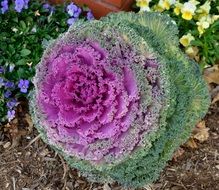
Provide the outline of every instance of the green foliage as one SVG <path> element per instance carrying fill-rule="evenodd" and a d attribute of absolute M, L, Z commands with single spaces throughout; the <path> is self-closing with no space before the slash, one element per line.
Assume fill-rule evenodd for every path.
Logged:
<path fill-rule="evenodd" d="M 57 37 L 60 33 L 64 32 L 68 27 L 66 21 L 68 17 L 62 6 L 57 7 L 55 12 L 51 13 L 42 8 L 42 4 L 37 2 L 31 2 L 29 9 L 23 10 L 20 14 L 13 10 L 0 16 L 0 29 L 1 33 L 0 40 L 1 64 L 15 64 L 15 67 L 19 66 L 22 71 L 27 70 L 30 72 L 27 75 L 22 77 L 28 77 L 33 76 L 34 71 L 34 67 L 27 66 L 27 64 L 32 62 L 32 66 L 36 65 L 39 61 L 43 50 L 42 45 L 41 45 L 43 41 L 48 41 L 52 39 Z"/>
<path fill-rule="evenodd" d="M 26 96 L 26 94 L 20 92 L 20 90 L 17 86 L 20 79 L 27 79 L 31 81 L 35 73 L 35 66 L 40 60 L 43 51 L 43 47 L 47 46 L 50 40 L 54 39 L 61 33 L 67 30 L 68 27 L 67 20 L 69 17 L 65 9 L 65 5 L 58 5 L 54 7 L 56 9 L 53 11 L 49 11 L 43 8 L 43 2 L 37 1 L 30 1 L 28 9 L 24 9 L 19 13 L 14 10 L 14 3 L 10 4 L 9 10 L 3 14 L 4 13 L 0 13 L 0 56 L 0 66 L 3 66 L 5 70 L 4 73 L 0 74 L 0 78 L 4 78 L 4 81 L 9 81 L 14 83 L 15 87 L 11 89 L 12 95 L 8 98 L 4 97 L 3 93 L 6 91 L 6 88 L 0 86 L 0 123 L 6 121 L 6 116 L 7 110 L 6 103 L 12 98 L 18 99 L 21 97 Z M 13 71 L 9 72 L 9 67 L 14 67 Z M 33 88 L 31 84 L 29 88 Z"/>
<path fill-rule="evenodd" d="M 183 37 L 188 34 L 190 34 L 195 38 L 189 44 L 185 46 L 186 45 L 181 44 L 181 48 L 191 57 L 196 60 L 200 65 L 201 70 L 205 67 L 213 65 L 219 60 L 219 56 L 218 52 L 219 46 L 219 40 L 218 36 L 219 30 L 219 0 L 200 0 L 196 1 L 188 0 L 181 0 L 173 1 L 163 0 L 165 1 L 157 0 L 152 0 L 148 5 L 146 10 L 143 5 L 137 3 L 136 5 L 140 8 L 140 11 L 148 10 L 156 12 L 162 12 L 169 15 L 176 23 L 179 29 L 179 38 Z M 182 17 L 182 11 L 184 4 L 189 2 L 195 5 L 195 10 L 191 20 L 187 20 Z M 165 6 L 165 2 L 170 2 L 169 6 Z M 208 11 L 208 4 L 211 7 Z M 139 9 L 136 8 L 136 11 L 139 11 Z M 142 0 L 136 0 L 137 2 Z M 204 4 L 204 8 L 202 7 Z"/>
<path fill-rule="evenodd" d="M 219 20 L 214 23 L 205 31 L 204 35 L 203 35 L 191 42 L 191 45 L 198 47 L 199 51 L 199 54 L 201 58 L 200 63 L 201 68 L 203 68 L 207 65 L 214 65 L 219 58 L 219 34 Z M 199 34 L 195 33 L 196 36 Z"/>

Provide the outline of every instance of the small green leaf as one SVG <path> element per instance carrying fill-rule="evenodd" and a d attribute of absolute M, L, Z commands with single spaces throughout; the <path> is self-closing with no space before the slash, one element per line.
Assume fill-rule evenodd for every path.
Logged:
<path fill-rule="evenodd" d="M 31 52 L 29 49 L 22 49 L 20 53 L 22 57 L 24 57 L 28 56 Z"/>
<path fill-rule="evenodd" d="M 18 18 L 16 17 L 15 17 L 11 19 L 13 20 L 13 21 L 17 23 L 18 22 Z"/>
<path fill-rule="evenodd" d="M 191 42 L 192 45 L 202 47 L 203 45 L 202 41 L 198 40 L 195 40 Z"/>
<path fill-rule="evenodd" d="M 16 61 L 16 65 L 26 65 L 26 60 L 24 59 L 20 59 L 17 63 Z"/>
<path fill-rule="evenodd" d="M 33 21 L 33 17 L 32 19 L 30 16 L 26 18 L 26 21 L 30 23 L 34 22 Z"/>
<path fill-rule="evenodd" d="M 20 22 L 20 27 L 21 25 L 22 29 L 26 29 L 26 25 L 24 21 L 22 19 Z"/>

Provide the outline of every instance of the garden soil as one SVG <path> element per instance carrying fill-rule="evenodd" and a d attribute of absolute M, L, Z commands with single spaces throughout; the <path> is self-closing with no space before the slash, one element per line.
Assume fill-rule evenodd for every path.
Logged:
<path fill-rule="evenodd" d="M 116 184 L 106 184 L 90 183 L 75 170 L 70 169 L 61 156 L 60 156 L 52 150 L 47 145 L 42 142 L 32 124 L 30 117 L 27 112 L 27 106 L 25 102 L 19 106 L 17 118 L 7 125 L 0 127 L 0 190 L 129 190 Z M 209 136 L 204 142 L 200 142 L 196 139 L 192 139 L 179 149 L 161 174 L 160 179 L 153 184 L 146 186 L 140 190 L 219 190 L 219 104 L 214 103 L 210 109 L 204 120 L 206 127 L 210 129 L 208 131 Z"/>

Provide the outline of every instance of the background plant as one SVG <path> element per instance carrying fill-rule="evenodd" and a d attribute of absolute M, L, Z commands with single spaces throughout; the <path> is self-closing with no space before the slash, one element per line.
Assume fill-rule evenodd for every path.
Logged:
<path fill-rule="evenodd" d="M 12 1 L 4 0 L 0 0 L 0 33 L 1 31 L 0 40 L 0 112 L 0 123 L 8 119 L 10 120 L 14 118 L 15 114 L 15 109 L 18 104 L 18 99 L 22 97 L 26 97 L 32 85 L 31 80 L 35 72 L 35 66 L 40 60 L 44 48 L 48 45 L 49 41 L 57 37 L 61 33 L 67 30 L 68 26 L 74 23 L 77 19 L 82 18 L 93 19 L 93 15 L 89 9 L 85 7 L 83 9 L 77 6 L 73 3 L 62 5 L 52 6 L 48 3 L 39 1 L 19 0 Z"/>
<path fill-rule="evenodd" d="M 175 20 L 177 25 L 179 29 L 180 43 L 185 52 L 192 58 L 199 62 L 202 69 L 207 66 L 214 65 L 219 58 L 219 19 L 219 1 L 215 0 L 201 0 L 197 1 L 195 0 L 191 0 L 187 1 L 183 0 L 175 1 L 177 0 L 136 0 L 136 6 L 140 8 L 140 12 L 147 11 L 154 11 L 163 12 L 168 14 Z"/>

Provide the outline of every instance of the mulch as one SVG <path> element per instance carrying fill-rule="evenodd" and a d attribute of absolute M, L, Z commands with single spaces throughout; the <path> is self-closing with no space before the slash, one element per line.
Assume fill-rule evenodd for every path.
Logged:
<path fill-rule="evenodd" d="M 63 158 L 48 147 L 39 137 L 37 132 L 32 125 L 30 117 L 27 113 L 27 107 L 24 101 L 19 107 L 17 118 L 12 122 L 4 126 L 0 127 L 0 190 L 103 190 L 126 190 L 117 184 L 106 184 L 90 183 L 75 170 L 68 167 Z M 201 143 L 196 141 L 197 147 L 194 148 L 184 145 L 179 149 L 181 153 L 171 161 L 169 161 L 167 166 L 161 174 L 160 179 L 153 184 L 146 186 L 141 189 L 150 190 L 219 190 L 219 104 L 215 103 L 209 110 L 209 111 L 205 118 L 206 127 L 210 128 L 209 133 L 209 138 L 205 141 Z"/>

